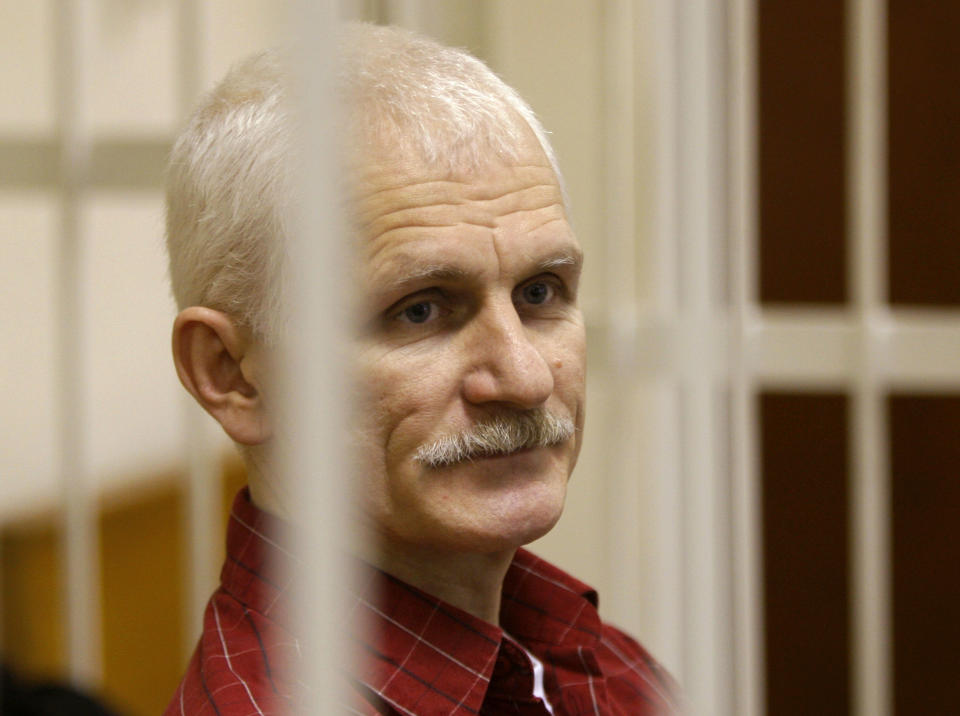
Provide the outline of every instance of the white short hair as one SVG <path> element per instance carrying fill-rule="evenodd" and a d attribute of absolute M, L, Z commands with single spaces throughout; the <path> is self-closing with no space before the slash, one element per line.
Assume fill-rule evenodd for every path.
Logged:
<path fill-rule="evenodd" d="M 289 76 L 279 52 L 264 52 L 240 63 L 202 100 L 173 148 L 168 169 L 166 232 L 172 290 L 180 308 L 197 304 L 223 311 L 271 345 L 280 338 L 285 317 L 281 288 L 290 197 L 295 196 L 290 183 L 296 131 Z M 445 47 L 427 38 L 397 28 L 353 23 L 343 26 L 340 38 L 341 63 L 339 89 L 345 105 L 351 159 L 366 165 L 377 162 L 376 151 L 389 151 L 418 157 L 428 166 L 460 172 L 517 159 L 528 127 L 534 133 L 562 185 L 562 179 L 545 132 L 527 103 L 481 62 L 462 50 Z"/>

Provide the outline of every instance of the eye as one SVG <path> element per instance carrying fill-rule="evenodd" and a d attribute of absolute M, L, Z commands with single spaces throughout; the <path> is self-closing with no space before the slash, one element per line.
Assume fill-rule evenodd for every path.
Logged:
<path fill-rule="evenodd" d="M 415 324 L 421 324 L 436 317 L 438 310 L 436 303 L 432 301 L 421 301 L 416 303 L 412 304 L 401 311 L 398 318 L 407 322 Z"/>
<path fill-rule="evenodd" d="M 555 290 L 553 286 L 546 282 L 542 281 L 538 281 L 523 286 L 521 290 L 521 295 L 524 301 L 529 304 L 538 305 L 548 302 L 553 297 Z"/>

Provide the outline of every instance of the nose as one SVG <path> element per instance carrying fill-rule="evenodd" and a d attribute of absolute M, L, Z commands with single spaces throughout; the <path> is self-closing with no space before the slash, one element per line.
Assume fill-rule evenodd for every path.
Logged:
<path fill-rule="evenodd" d="M 469 335 L 465 337 L 469 359 L 467 370 L 463 380 L 463 396 L 469 403 L 479 404 L 498 402 L 525 409 L 535 408 L 546 402 L 554 388 L 554 379 L 549 363 L 536 344 L 535 335 L 523 323 L 511 300 L 508 305 L 487 308 L 475 316 Z"/>

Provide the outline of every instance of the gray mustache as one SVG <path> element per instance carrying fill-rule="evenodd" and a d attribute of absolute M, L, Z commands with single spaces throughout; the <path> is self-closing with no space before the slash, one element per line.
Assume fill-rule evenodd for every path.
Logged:
<path fill-rule="evenodd" d="M 440 468 L 479 458 L 508 454 L 522 449 L 553 446 L 567 441 L 576 431 L 572 418 L 558 416 L 542 408 L 514 413 L 504 413 L 482 421 L 466 431 L 442 437 L 431 443 L 420 447 L 413 457 L 428 468 Z"/>

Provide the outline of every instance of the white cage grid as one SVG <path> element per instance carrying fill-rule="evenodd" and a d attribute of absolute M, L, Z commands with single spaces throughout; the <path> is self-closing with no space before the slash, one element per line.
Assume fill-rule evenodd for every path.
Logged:
<path fill-rule="evenodd" d="M 852 607 L 855 714 L 881 716 L 891 712 L 889 524 L 884 396 L 890 391 L 955 391 L 960 389 L 960 316 L 956 312 L 890 309 L 885 300 L 884 2 L 851 0 L 849 39 L 850 263 L 854 300 L 847 310 L 761 309 L 756 298 L 755 0 L 708 1 L 610 0 L 605 3 L 607 46 L 604 69 L 608 98 L 606 168 L 608 237 L 634 235 L 640 219 L 634 206 L 638 177 L 634 151 L 638 44 L 656 37 L 657 211 L 653 219 L 655 300 L 638 304 L 635 243 L 609 240 L 607 266 L 612 309 L 603 318 L 604 354 L 612 374 L 630 391 L 649 386 L 650 409 L 662 416 L 660 449 L 642 459 L 658 487 L 661 535 L 658 540 L 659 624 L 676 646 L 678 673 L 686 686 L 692 713 L 763 714 L 763 664 L 754 396 L 763 388 L 837 389 L 852 395 Z M 86 0 L 57 0 L 58 147 L 61 194 L 59 335 L 62 355 L 78 355 L 77 306 L 78 201 L 91 180 L 92 139 L 77 88 L 83 84 Z M 82 444 L 74 361 L 60 363 L 60 441 L 64 511 L 69 659 L 74 680 L 94 684 L 98 679 L 97 559 L 90 492 L 71 470 Z M 205 444 L 197 440 L 190 457 L 189 530 L 194 578 L 189 631 L 193 633 L 208 594 L 214 541 L 206 516 L 213 512 L 213 462 Z M 639 584 L 639 568 L 623 570 L 624 535 L 635 535 L 636 479 L 621 469 L 611 483 L 606 553 L 618 561 L 624 594 Z M 179 97 L 184 108 L 196 95 L 203 28 L 202 2 L 179 2 Z M 633 445 L 613 445 L 610 466 L 629 464 Z M 400 9 L 412 25 L 423 15 L 422 3 L 407 1 Z M 637 28 L 640 16 L 653 19 L 653 31 Z M 154 151 L 148 142 L 133 151 Z"/>

